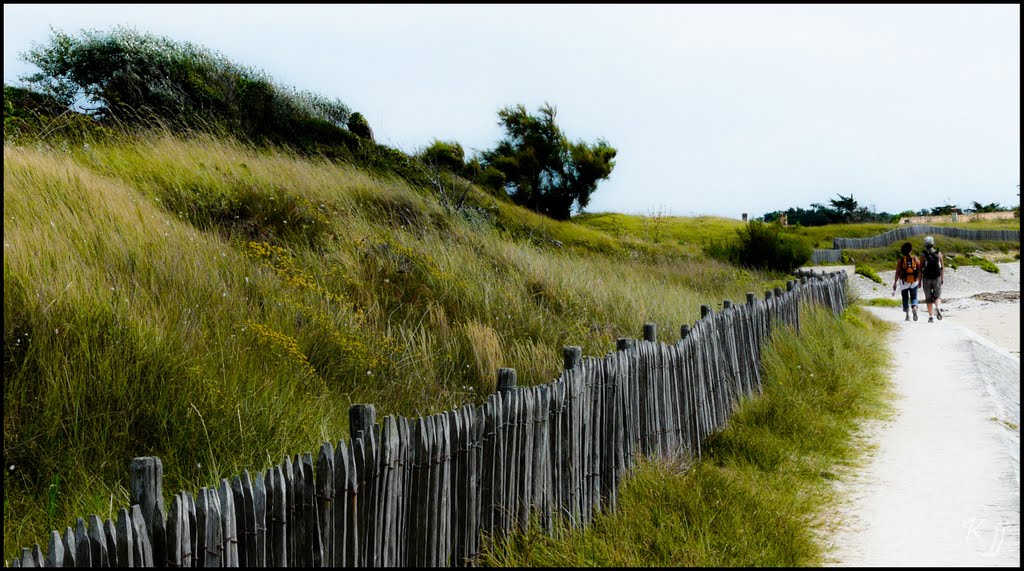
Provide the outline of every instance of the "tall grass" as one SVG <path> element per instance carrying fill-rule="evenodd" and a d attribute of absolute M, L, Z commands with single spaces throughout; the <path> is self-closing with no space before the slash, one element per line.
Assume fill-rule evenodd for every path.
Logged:
<path fill-rule="evenodd" d="M 855 307 L 839 318 L 819 309 L 802 314 L 802 334 L 780 329 L 775 332 L 763 357 L 764 394 L 740 404 L 724 429 L 712 436 L 701 459 L 690 462 L 674 459 L 646 460 L 623 483 L 617 512 L 599 515 L 591 528 L 583 530 L 558 529 L 550 538 L 535 525 L 485 549 L 484 564 L 494 566 L 620 567 L 821 566 L 828 559 L 821 536 L 830 532 L 829 513 L 834 501 L 832 484 L 844 468 L 860 461 L 853 437 L 862 419 L 884 417 L 889 411 L 890 388 L 884 371 L 889 355 L 885 341 L 889 326 Z"/>
<path fill-rule="evenodd" d="M 159 133 L 60 149 L 4 145 L 4 550 L 8 557 L 86 514 L 108 516 L 127 503 L 126 474 L 131 457 L 156 454 L 164 460 L 165 490 L 195 489 L 244 470 L 261 470 L 287 453 L 313 450 L 320 442 L 345 437 L 350 403 L 374 403 L 380 414 L 423 415 L 480 400 L 493 390 L 497 366 L 516 367 L 521 384 L 547 383 L 559 373 L 563 345 L 581 345 L 588 355 L 612 350 L 616 337 L 639 335 L 644 321 L 655 321 L 666 336 L 699 316 L 699 306 L 782 285 L 783 275 L 742 270 L 568 222 L 554 222 L 476 191 L 469 211 L 448 211 L 428 191 L 344 165 L 202 136 L 185 138 Z"/>
<path fill-rule="evenodd" d="M 572 219 L 580 225 L 601 230 L 615 236 L 625 239 L 633 239 L 657 244 L 683 252 L 699 252 L 701 247 L 709 243 L 735 240 L 737 236 L 736 231 L 745 225 L 741 220 L 712 216 L 680 217 L 654 212 L 649 215 L 632 215 L 617 213 L 583 213 Z"/>

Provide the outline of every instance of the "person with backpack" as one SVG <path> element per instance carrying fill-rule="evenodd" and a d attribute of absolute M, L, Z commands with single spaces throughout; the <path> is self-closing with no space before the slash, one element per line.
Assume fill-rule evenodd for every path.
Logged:
<path fill-rule="evenodd" d="M 944 258 L 942 253 L 934 247 L 934 240 L 933 236 L 927 236 L 924 240 L 925 249 L 922 258 L 921 282 L 929 316 L 928 322 L 933 322 L 935 318 L 942 320 L 942 313 L 940 307 L 941 286 L 944 280 Z M 933 304 L 935 313 L 933 319 Z"/>
<path fill-rule="evenodd" d="M 921 268 L 921 261 L 912 254 L 912 246 L 911 242 L 905 242 L 901 247 L 901 256 L 898 261 L 893 284 L 893 295 L 899 287 L 901 293 L 903 310 L 905 314 L 905 321 L 910 321 L 912 312 L 914 322 L 918 320 L 917 310 L 918 306 L 917 289 L 919 284 Z"/>

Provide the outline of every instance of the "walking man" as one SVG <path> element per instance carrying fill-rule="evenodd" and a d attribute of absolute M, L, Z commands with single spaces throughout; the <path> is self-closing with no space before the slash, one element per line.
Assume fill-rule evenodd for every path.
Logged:
<path fill-rule="evenodd" d="M 935 318 L 942 320 L 942 313 L 940 307 L 941 286 L 944 280 L 944 258 L 942 253 L 934 247 L 934 240 L 933 236 L 927 236 L 924 241 L 925 249 L 921 257 L 922 267 L 922 285 L 929 316 L 928 322 L 933 322 Z M 935 313 L 933 318 L 933 304 Z"/>

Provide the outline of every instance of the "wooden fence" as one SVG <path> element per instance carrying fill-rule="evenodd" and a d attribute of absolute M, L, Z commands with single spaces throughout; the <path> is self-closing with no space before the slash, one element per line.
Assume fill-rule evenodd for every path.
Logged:
<path fill-rule="evenodd" d="M 838 249 L 825 250 L 815 249 L 812 253 L 810 260 L 811 263 L 819 264 L 822 263 L 839 263 L 842 259 L 842 250 Z"/>
<path fill-rule="evenodd" d="M 912 225 L 894 229 L 870 238 L 833 238 L 833 248 L 837 250 L 846 249 L 860 249 L 884 247 L 899 240 L 906 240 L 916 235 L 930 234 L 969 240 L 1014 241 L 1019 242 L 1019 230 L 992 230 L 970 229 L 925 225 Z"/>
<path fill-rule="evenodd" d="M 557 380 L 540 386 L 518 387 L 514 369 L 499 369 L 496 390 L 484 403 L 416 419 L 388 415 L 378 423 L 373 405 L 355 405 L 350 408 L 350 439 L 323 443 L 317 453 L 301 453 L 252 476 L 248 471 L 214 487 L 174 494 L 166 505 L 162 489 L 162 462 L 156 457 L 135 458 L 130 465 L 131 508 L 118 510 L 115 521 L 93 515 L 60 533 L 53 530 L 45 554 L 37 543 L 12 562 L 14 566 L 216 567 L 221 566 L 472 566 L 484 536 L 500 537 L 534 519 L 549 533 L 558 522 L 575 527 L 587 525 L 598 513 L 617 508 L 619 484 L 640 457 L 699 456 L 705 437 L 722 428 L 736 403 L 761 392 L 760 354 L 770 332 L 781 323 L 799 328 L 801 308 L 810 303 L 821 304 L 839 315 L 847 306 L 845 271 L 800 278 L 759 298 L 748 292 L 745 305 L 725 301 L 719 313 L 704 305 L 694 326 L 682 325 L 678 342 L 658 342 L 655 324 L 645 323 L 643 339 L 618 339 L 617 350 L 602 357 L 582 357 L 579 346 L 564 348 L 564 371 Z"/>

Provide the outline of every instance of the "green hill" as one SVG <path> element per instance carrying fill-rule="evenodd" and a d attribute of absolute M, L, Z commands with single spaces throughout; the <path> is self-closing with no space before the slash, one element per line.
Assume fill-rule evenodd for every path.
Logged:
<path fill-rule="evenodd" d="M 350 166 L 216 138 L 162 134 L 59 148 L 4 145 L 4 365 L 5 553 L 8 557 L 82 514 L 107 512 L 127 503 L 126 468 L 131 457 L 157 454 L 165 463 L 165 490 L 192 489 L 245 469 L 260 470 L 277 458 L 346 434 L 348 405 L 374 402 L 381 414 L 422 415 L 481 400 L 493 390 L 497 367 L 515 367 L 522 385 L 546 382 L 558 376 L 563 345 L 581 345 L 585 354 L 604 354 L 623 336 L 638 336 L 644 321 L 655 321 L 667 337 L 699 316 L 699 308 L 784 284 L 784 276 L 743 270 L 638 237 L 618 236 L 575 222 L 555 222 L 473 188 L 465 209 L 445 208 L 429 190 Z"/>

